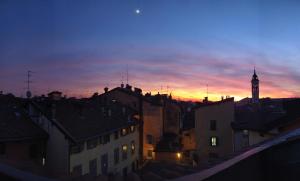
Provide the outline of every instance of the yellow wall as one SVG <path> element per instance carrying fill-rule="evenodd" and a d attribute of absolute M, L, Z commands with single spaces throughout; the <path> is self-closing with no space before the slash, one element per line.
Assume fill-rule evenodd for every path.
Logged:
<path fill-rule="evenodd" d="M 195 134 L 195 130 L 194 128 L 192 129 L 183 131 L 182 135 L 182 139 L 183 149 L 185 151 L 191 150 L 195 150 L 196 148 L 196 141 Z"/>
<path fill-rule="evenodd" d="M 201 107 L 195 110 L 195 126 L 196 144 L 197 144 L 196 148 L 201 162 L 201 159 L 207 160 L 209 156 L 209 153 L 214 153 L 221 157 L 222 157 L 233 152 L 233 132 L 231 126 L 231 122 L 234 121 L 234 100 L 230 101 L 224 101 L 224 102 L 212 105 Z M 210 146 L 210 140 L 211 136 L 218 136 L 218 146 L 214 147 Z M 217 129 L 214 131 L 210 130 L 210 120 L 216 120 L 217 124 Z"/>
<path fill-rule="evenodd" d="M 150 157 L 148 157 L 148 150 L 155 150 L 154 145 L 159 141 L 163 134 L 163 110 L 161 106 L 153 105 L 147 102 L 144 102 L 143 105 L 144 128 L 143 143 L 143 157 L 147 159 L 150 159 Z M 154 139 L 154 140 L 153 144 L 148 144 L 147 137 L 148 134 L 152 135 Z"/>
<path fill-rule="evenodd" d="M 180 113 L 181 111 L 179 106 L 175 103 L 170 101 L 171 100 L 166 100 L 165 103 L 165 112 L 164 116 L 165 116 L 164 128 L 164 132 L 166 133 L 170 133 L 179 134 L 180 126 Z"/>

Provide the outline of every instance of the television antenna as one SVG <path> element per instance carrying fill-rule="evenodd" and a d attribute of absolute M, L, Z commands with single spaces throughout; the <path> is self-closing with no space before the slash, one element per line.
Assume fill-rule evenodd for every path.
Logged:
<path fill-rule="evenodd" d="M 26 94 L 27 98 L 31 98 L 32 94 L 30 90 L 30 84 L 34 82 L 32 80 L 31 82 L 32 73 L 35 73 L 29 70 L 27 72 L 27 82 L 26 80 L 27 85 L 27 89 Z"/>

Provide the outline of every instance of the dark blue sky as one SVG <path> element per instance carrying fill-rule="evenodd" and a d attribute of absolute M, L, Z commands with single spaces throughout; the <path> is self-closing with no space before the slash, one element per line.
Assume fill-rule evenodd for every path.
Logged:
<path fill-rule="evenodd" d="M 28 0 L 1 0 L 0 5 L 0 90 L 20 95 L 24 93 L 26 71 L 31 70 L 35 72 L 32 88 L 35 94 L 46 93 L 50 90 L 57 89 L 65 92 L 70 95 L 85 96 L 97 91 L 101 92 L 103 87 L 107 85 L 111 87 L 118 85 L 125 76 L 127 63 L 129 68 L 130 83 L 143 88 L 147 91 L 167 91 L 166 87 L 177 96 L 188 98 L 201 98 L 206 91 L 206 84 L 209 84 L 211 97 L 216 99 L 222 95 L 231 95 L 240 98 L 250 95 L 249 80 L 255 65 L 262 81 L 262 96 L 284 97 L 299 96 L 300 84 L 299 58 L 300 42 L 300 25 L 299 21 L 300 13 L 300 2 L 295 1 L 229 0 L 180 0 L 153 0 L 149 1 L 137 0 L 106 0 L 84 1 L 74 0 L 70 1 L 58 0 L 50 1 Z M 141 9 L 140 15 L 135 13 L 135 9 Z"/>

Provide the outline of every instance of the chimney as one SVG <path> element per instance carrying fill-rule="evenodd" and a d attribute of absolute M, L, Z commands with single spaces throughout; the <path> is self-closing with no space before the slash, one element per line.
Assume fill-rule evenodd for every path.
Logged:
<path fill-rule="evenodd" d="M 223 101 L 224 100 L 224 96 L 221 96 L 221 100 Z"/>
<path fill-rule="evenodd" d="M 208 97 L 204 97 L 204 98 L 203 102 L 206 103 L 208 102 Z"/>
<path fill-rule="evenodd" d="M 49 98 L 56 101 L 60 100 L 62 96 L 62 92 L 57 91 L 53 91 L 49 93 L 48 96 Z"/>
<path fill-rule="evenodd" d="M 121 87 L 122 88 L 124 88 L 124 84 L 122 82 Z"/>
<path fill-rule="evenodd" d="M 109 87 L 105 87 L 104 90 L 105 93 L 107 93 L 109 89 L 107 88 Z"/>
<path fill-rule="evenodd" d="M 132 90 L 132 86 L 131 86 L 128 84 L 126 84 L 126 89 L 130 90 L 131 92 Z"/>
<path fill-rule="evenodd" d="M 134 92 L 141 95 L 142 93 L 142 89 L 138 88 L 135 87 L 134 90 Z"/>

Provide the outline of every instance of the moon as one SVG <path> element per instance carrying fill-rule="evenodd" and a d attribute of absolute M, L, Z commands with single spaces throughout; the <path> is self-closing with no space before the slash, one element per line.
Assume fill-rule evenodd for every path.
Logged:
<path fill-rule="evenodd" d="M 140 9 L 136 9 L 135 12 L 136 14 L 140 14 L 141 13 Z"/>

